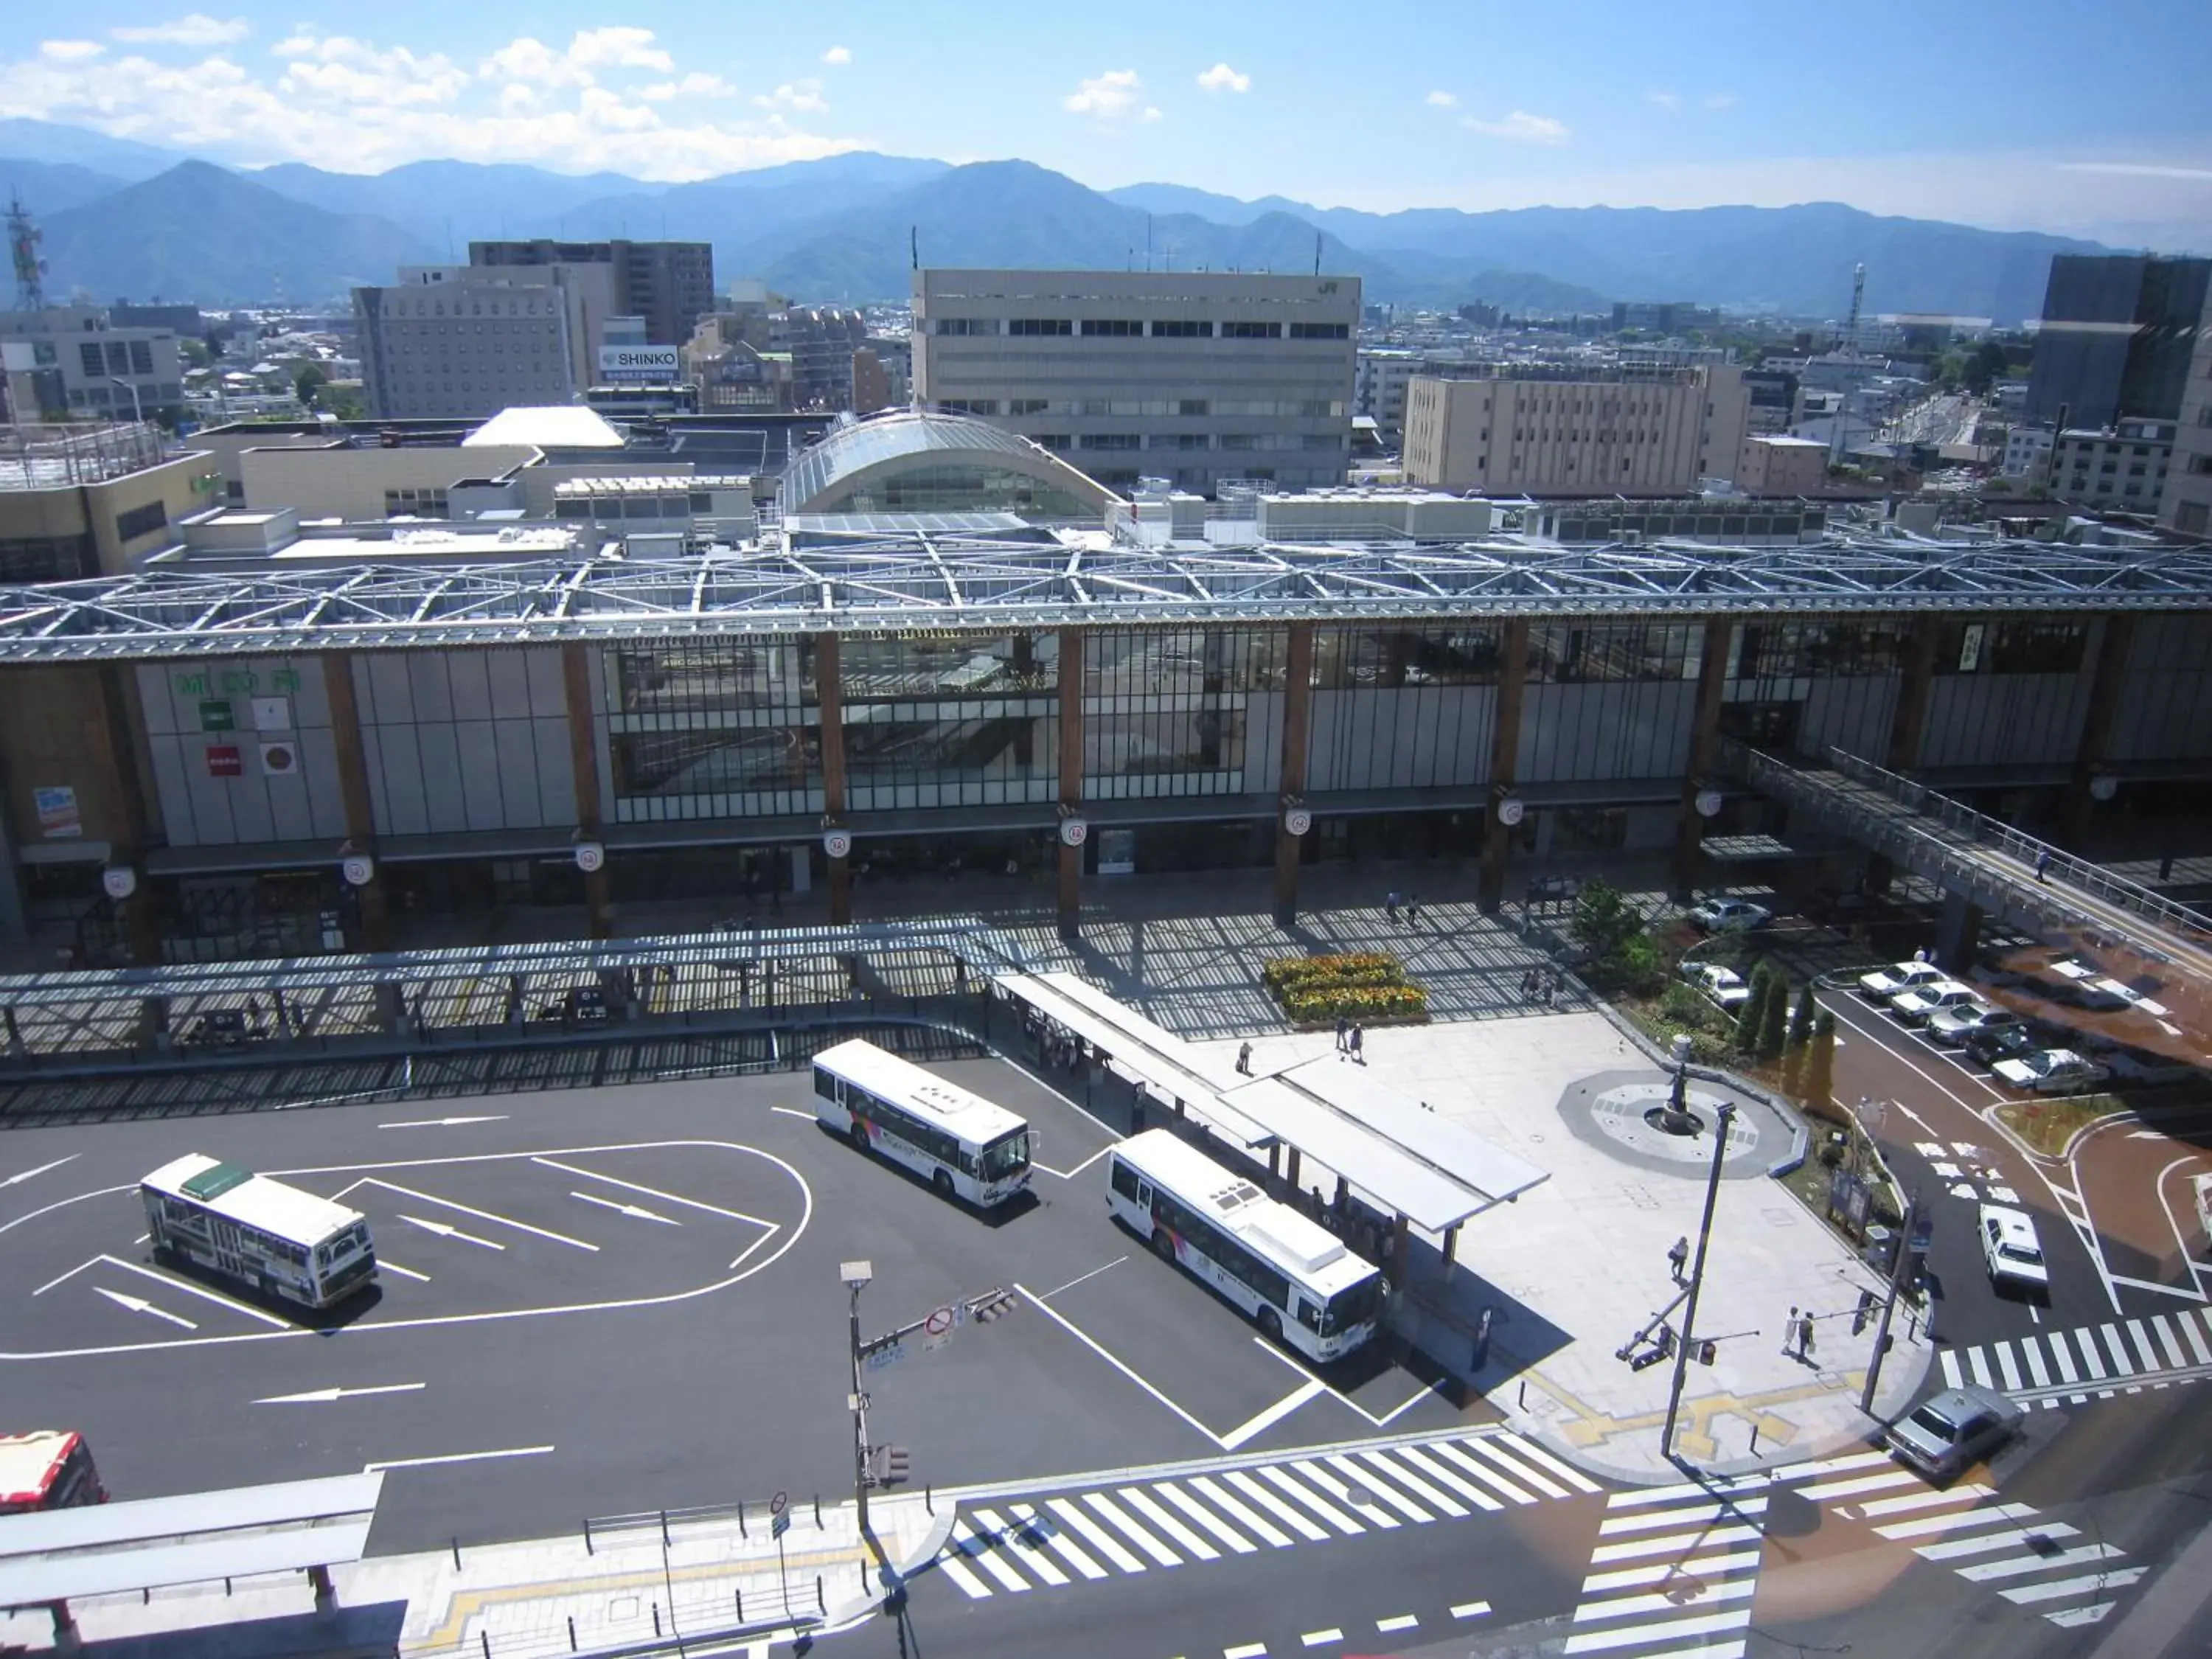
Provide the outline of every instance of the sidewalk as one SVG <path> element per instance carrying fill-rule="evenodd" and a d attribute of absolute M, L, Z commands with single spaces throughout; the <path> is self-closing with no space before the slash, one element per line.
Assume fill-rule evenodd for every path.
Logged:
<path fill-rule="evenodd" d="M 319 1616 L 304 1575 L 159 1589 L 142 1602 L 125 1595 L 73 1603 L 82 1643 L 135 1659 L 254 1659 L 254 1656 L 333 1656 L 374 1652 L 410 1659 L 542 1659 L 666 1643 L 673 1653 L 677 1637 L 765 1659 L 771 1637 L 834 1631 L 866 1617 L 883 1598 L 868 1583 L 872 1561 L 850 1504 L 814 1509 L 810 1500 L 793 1506 L 781 1561 L 764 1510 L 752 1505 L 744 1536 L 732 1518 L 669 1523 L 666 1548 L 657 1522 L 582 1538 L 580 1534 L 423 1554 L 374 1557 L 331 1571 L 338 1607 Z M 872 1500 L 871 1521 L 895 1571 L 908 1576 L 933 1558 L 952 1532 L 953 1504 L 921 1493 Z M 0 1650 L 52 1651 L 51 1621 L 42 1609 L 0 1615 Z"/>

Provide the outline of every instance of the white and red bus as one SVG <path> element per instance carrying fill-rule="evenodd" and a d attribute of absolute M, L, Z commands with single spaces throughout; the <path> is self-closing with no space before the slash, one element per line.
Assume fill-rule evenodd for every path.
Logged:
<path fill-rule="evenodd" d="M 0 1436 L 0 1516 L 103 1504 L 109 1496 L 100 1480 L 88 1445 L 80 1433 L 63 1431 L 38 1431 Z"/>
<path fill-rule="evenodd" d="M 1033 1139 L 1026 1120 L 865 1041 L 855 1038 L 822 1051 L 814 1060 L 814 1113 L 822 1126 L 922 1176 L 941 1194 L 987 1207 L 1005 1202 L 1030 1186 Z"/>

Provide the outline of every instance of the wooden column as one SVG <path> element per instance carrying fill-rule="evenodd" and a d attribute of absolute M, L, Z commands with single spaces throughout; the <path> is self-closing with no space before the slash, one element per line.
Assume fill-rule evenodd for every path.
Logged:
<path fill-rule="evenodd" d="M 1066 813 L 1079 813 L 1084 793 L 1084 736 L 1085 629 L 1068 626 L 1058 631 L 1058 802 Z M 1062 937 L 1073 939 L 1079 927 L 1080 894 L 1084 848 L 1059 842 L 1057 846 L 1058 927 Z"/>
<path fill-rule="evenodd" d="M 1893 771 L 1909 771 L 1918 765 L 1934 674 L 1936 657 L 1944 628 L 1941 617 L 1923 616 L 1915 620 L 1904 678 L 1893 714 L 1887 751 L 1881 763 Z"/>
<path fill-rule="evenodd" d="M 834 825 L 842 826 L 847 807 L 846 760 L 842 731 L 841 641 L 836 633 L 825 631 L 815 635 L 815 668 L 825 819 Z M 830 923 L 840 927 L 852 921 L 852 884 L 850 856 L 829 860 Z"/>
<path fill-rule="evenodd" d="M 564 696 L 571 744 L 578 830 L 582 838 L 599 839 L 603 832 L 603 811 L 597 762 L 598 748 L 589 674 L 588 647 L 580 642 L 568 642 L 562 647 Z M 613 916 L 608 868 L 604 862 L 599 869 L 585 874 L 585 888 L 591 937 L 603 939 L 612 935 Z"/>
<path fill-rule="evenodd" d="M 1289 834 L 1284 817 L 1292 798 L 1302 796 L 1307 783 L 1315 626 L 1310 622 L 1295 622 L 1289 624 L 1279 766 L 1279 788 L 1276 830 L 1275 906 L 1278 925 L 1287 927 L 1295 920 L 1298 876 L 1304 838 Z"/>
<path fill-rule="evenodd" d="M 114 815 L 110 832 L 111 863 L 131 866 L 138 876 L 135 891 L 122 905 L 131 961 L 137 966 L 155 966 L 162 962 L 162 944 L 158 910 L 143 859 L 152 837 L 147 799 L 132 757 L 133 751 L 125 667 L 110 664 L 93 669 L 93 706 L 86 723 L 86 735 Z"/>
<path fill-rule="evenodd" d="M 1483 911 L 1494 913 L 1503 902 L 1511 829 L 1498 818 L 1495 797 L 1516 783 L 1518 742 L 1528 659 L 1529 624 L 1526 618 L 1516 617 L 1505 623 L 1502 645 L 1490 770 L 1492 803 L 1487 811 L 1486 836 L 1478 885 L 1478 901 Z"/>
<path fill-rule="evenodd" d="M 1696 809 L 1696 797 L 1709 781 L 1723 696 L 1733 620 L 1722 617 L 1707 620 L 1704 631 L 1703 651 L 1687 766 L 1683 781 L 1672 875 L 1673 897 L 1685 903 L 1691 898 L 1698 868 L 1705 820 Z"/>
<path fill-rule="evenodd" d="M 2133 613 L 2110 613 L 2106 617 L 2065 809 L 2064 833 L 2068 844 L 2077 848 L 2085 837 L 2096 802 L 2090 790 L 2105 761 L 2123 691 L 2135 628 Z"/>
<path fill-rule="evenodd" d="M 380 860 L 376 860 L 376 828 L 350 653 L 322 653 L 321 665 L 340 784 L 347 839 L 375 862 L 373 880 L 355 890 L 364 947 L 369 952 L 383 952 L 392 948 L 387 886 Z"/>

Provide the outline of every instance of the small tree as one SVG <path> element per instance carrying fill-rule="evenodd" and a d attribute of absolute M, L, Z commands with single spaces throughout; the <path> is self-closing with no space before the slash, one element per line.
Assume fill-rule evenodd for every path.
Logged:
<path fill-rule="evenodd" d="M 1817 1009 L 1813 984 L 1809 981 L 1800 989 L 1790 1022 L 1787 1041 L 1790 1049 L 1802 1048 L 1810 1039 Z"/>
<path fill-rule="evenodd" d="M 1759 1059 L 1771 1062 L 1780 1057 L 1785 1046 L 1789 1013 L 1790 989 L 1786 976 L 1778 971 L 1770 975 L 1760 1011 L 1757 1051 Z"/>
<path fill-rule="evenodd" d="M 1600 878 L 1592 878 L 1581 888 L 1569 929 L 1574 939 L 1595 962 L 1606 962 L 1615 957 L 1629 940 L 1643 932 L 1643 919 L 1616 888 Z"/>
<path fill-rule="evenodd" d="M 328 377 L 319 366 L 310 363 L 301 365 L 293 376 L 296 398 L 303 406 L 313 407 L 319 390 L 327 382 Z"/>
<path fill-rule="evenodd" d="M 1831 1104 L 1834 1075 L 1835 1020 L 1832 1013 L 1824 1009 L 1817 1014 L 1800 1077 L 1800 1097 L 1816 1109 Z"/>
<path fill-rule="evenodd" d="M 1773 972 L 1763 960 L 1754 967 L 1749 979 L 1749 995 L 1741 1006 L 1732 1040 L 1734 1048 L 1747 1056 L 1757 1052 L 1765 994 Z"/>

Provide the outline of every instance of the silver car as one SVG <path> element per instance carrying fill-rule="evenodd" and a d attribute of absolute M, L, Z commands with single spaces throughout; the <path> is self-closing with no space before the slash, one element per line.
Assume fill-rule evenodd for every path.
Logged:
<path fill-rule="evenodd" d="M 1934 1041 L 1949 1046 L 1959 1046 L 1975 1033 L 2024 1024 L 2022 1017 L 2013 1011 L 1976 1000 L 1931 1012 L 1927 1022 L 1928 1036 Z"/>
<path fill-rule="evenodd" d="M 1936 1395 L 1893 1425 L 1885 1435 L 1889 1448 L 1899 1459 L 1938 1482 L 1948 1480 L 1994 1453 L 2010 1438 L 2025 1415 L 2023 1408 L 1997 1391 L 1975 1384 L 1963 1384 Z"/>

